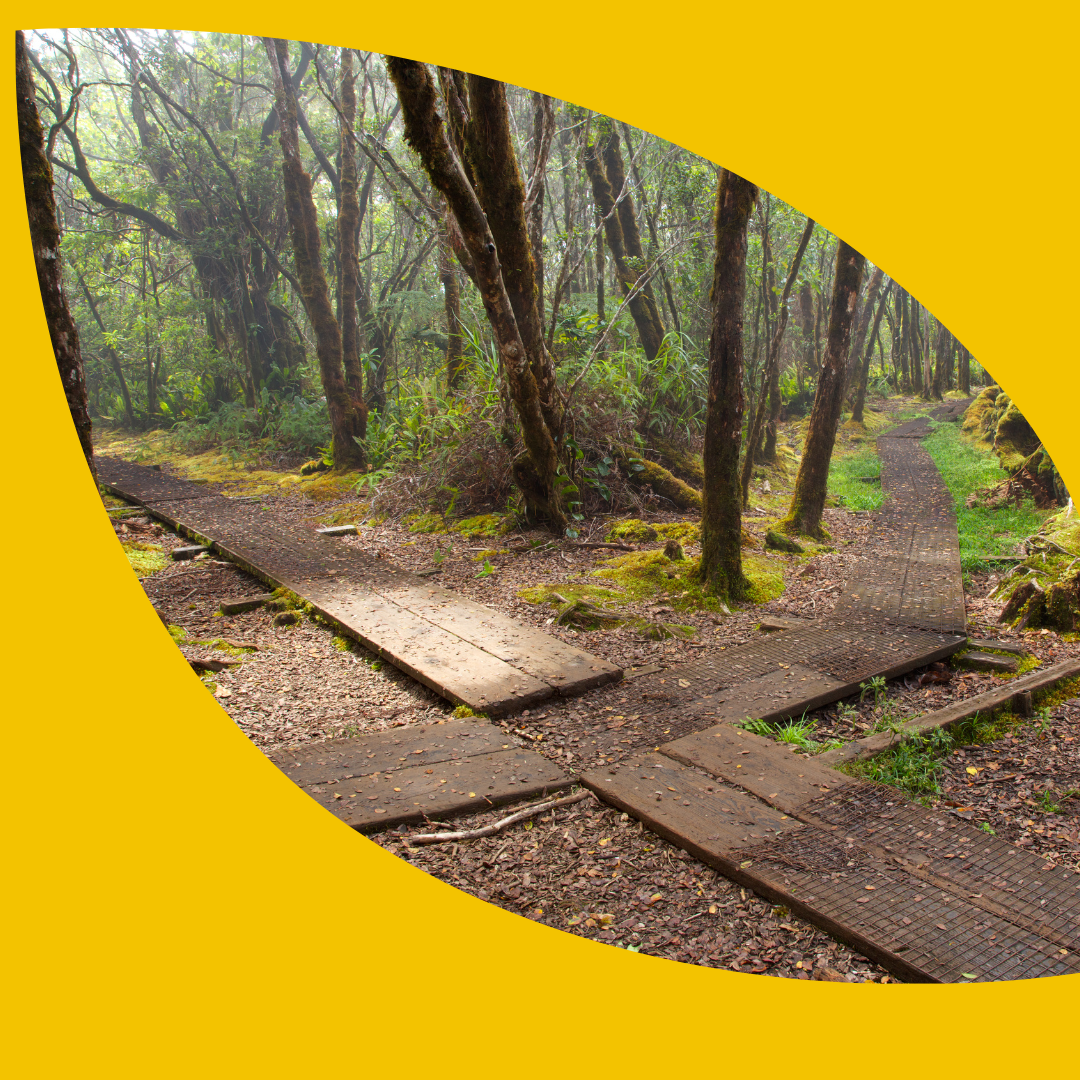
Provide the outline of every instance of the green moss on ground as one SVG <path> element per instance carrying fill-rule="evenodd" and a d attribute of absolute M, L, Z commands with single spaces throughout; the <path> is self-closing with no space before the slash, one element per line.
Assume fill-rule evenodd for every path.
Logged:
<path fill-rule="evenodd" d="M 146 542 L 129 541 L 121 543 L 130 564 L 137 574 L 141 576 L 148 576 L 166 569 L 170 563 L 170 558 L 163 550 L 162 545 Z"/>
<path fill-rule="evenodd" d="M 1026 497 L 1018 507 L 1012 501 L 994 509 L 977 503 L 967 506 L 968 498 L 980 490 L 993 487 L 1007 479 L 1008 475 L 988 448 L 964 437 L 955 424 L 943 423 L 935 425 L 932 434 L 922 441 L 942 476 L 954 500 L 957 518 L 962 569 L 966 572 L 988 569 L 990 565 L 983 556 L 1013 554 L 1020 540 L 1037 531 L 1047 517 L 1047 512 L 1037 510 L 1033 501 Z"/>
<path fill-rule="evenodd" d="M 853 511 L 869 511 L 877 509 L 884 503 L 884 496 L 880 483 L 881 462 L 876 452 L 868 447 L 852 453 L 835 454 L 830 462 L 828 482 L 828 493 L 838 505 Z M 873 481 L 867 482 L 863 477 L 875 477 Z"/>

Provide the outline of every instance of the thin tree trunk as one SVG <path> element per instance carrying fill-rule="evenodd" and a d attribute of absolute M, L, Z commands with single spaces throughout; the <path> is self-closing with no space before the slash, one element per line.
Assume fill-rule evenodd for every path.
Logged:
<path fill-rule="evenodd" d="M 828 472 L 842 405 L 849 348 L 865 257 L 841 240 L 838 245 L 826 347 L 813 409 L 811 413 L 803 455 L 788 516 L 777 526 L 785 531 L 816 537 L 828 536 L 820 523 L 827 494 Z"/>
<path fill-rule="evenodd" d="M 865 357 L 859 376 L 851 418 L 855 423 L 864 423 L 864 410 L 869 371 L 873 354 L 875 341 L 880 345 L 880 325 L 883 314 L 887 306 L 888 292 L 888 287 L 882 291 L 875 315 L 873 325 L 865 351 Z M 884 368 L 884 354 L 882 349 L 882 363 Z"/>
<path fill-rule="evenodd" d="M 710 341 L 709 387 L 703 450 L 704 476 L 700 576 L 706 593 L 735 601 L 746 599 L 749 583 L 742 571 L 741 556 L 742 524 L 738 469 L 743 405 L 743 315 L 746 279 L 747 226 L 758 192 L 756 187 L 730 171 L 722 170 L 719 181 L 715 223 L 716 246 L 712 291 L 713 308 Z"/>
<path fill-rule="evenodd" d="M 861 363 L 875 305 L 884 275 L 880 267 L 875 267 L 867 291 L 861 315 L 858 322 L 856 334 L 850 353 L 845 394 L 850 400 L 857 391 L 861 372 Z"/>
<path fill-rule="evenodd" d="M 561 532 L 567 525 L 563 491 L 557 481 L 559 458 L 554 437 L 545 422 L 538 387 L 505 282 L 498 252 L 487 214 L 447 138 L 439 111 L 434 83 L 425 65 L 398 57 L 386 57 L 387 69 L 399 95 L 408 143 L 418 155 L 433 184 L 446 198 L 473 262 L 476 280 L 521 424 L 526 453 L 514 461 L 513 474 L 531 515 L 548 519 Z M 527 233 L 517 238 L 531 264 Z M 507 272 L 521 271 L 521 262 L 506 260 Z M 490 191 L 492 198 L 502 191 Z M 520 297 L 521 282 L 516 282 Z"/>
<path fill-rule="evenodd" d="M 364 396 L 363 375 L 359 357 L 357 311 L 358 276 L 359 270 L 357 244 L 360 222 L 359 179 L 356 161 L 353 130 L 356 114 L 355 76 L 353 70 L 353 50 L 343 47 L 341 55 L 340 175 L 339 179 L 340 207 L 338 218 L 338 243 L 340 255 L 340 302 L 339 319 L 343 368 L 354 415 L 354 434 L 361 439 L 366 438 L 367 408 Z"/>
<path fill-rule="evenodd" d="M 808 218 L 786 278 L 776 327 L 767 354 L 768 373 L 763 382 L 762 392 L 747 441 L 747 448 L 755 447 L 761 434 L 766 405 L 765 385 L 772 383 L 772 372 L 778 369 L 778 358 L 788 318 L 788 303 L 791 291 L 799 272 L 802 260 L 815 226 L 814 220 Z M 748 505 L 750 481 L 753 469 L 753 456 L 748 450 L 743 463 L 740 481 L 743 507 Z M 775 434 L 773 444 L 775 456 Z"/>
<path fill-rule="evenodd" d="M 592 187 L 594 202 L 603 221 L 605 234 L 614 265 L 613 269 L 625 295 L 631 295 L 628 305 L 647 359 L 652 362 L 658 354 L 664 337 L 664 329 L 654 302 L 639 285 L 646 268 L 635 269 L 628 264 L 628 253 L 622 222 L 625 211 L 622 204 L 612 213 L 623 184 L 617 187 L 609 177 L 604 157 L 615 158 L 610 152 L 603 152 L 597 141 L 586 146 L 584 156 L 586 171 Z M 629 213 L 632 218 L 632 204 Z"/>
<path fill-rule="evenodd" d="M 335 316 L 321 259 L 321 242 L 310 178 L 303 168 L 300 157 L 295 92 L 288 70 L 288 44 L 285 40 L 264 38 L 275 91 L 275 106 L 279 119 L 284 194 L 297 275 L 306 310 L 314 332 L 321 379 L 331 424 L 334 469 L 360 468 L 365 464 L 364 449 L 353 439 L 361 435 L 360 422 L 344 379 L 341 329 Z"/>
<path fill-rule="evenodd" d="M 16 31 L 16 85 L 18 124 L 23 178 L 30 232 L 42 302 L 58 369 L 72 419 L 89 469 L 96 483 L 91 421 L 78 333 L 64 294 L 60 250 L 60 233 L 53 190 L 53 173 L 45 153 L 43 131 L 36 105 L 35 88 L 23 32 Z"/>
<path fill-rule="evenodd" d="M 814 329 L 813 308 L 813 292 L 811 284 L 807 282 L 802 285 L 799 295 L 799 306 L 800 328 L 803 344 L 802 362 L 797 367 L 799 392 L 804 389 L 805 376 L 813 372 Z"/>
<path fill-rule="evenodd" d="M 606 321 L 605 302 L 605 267 L 604 240 L 602 232 L 598 232 L 595 239 L 596 296 L 598 325 L 602 330 Z M 601 215 L 598 209 L 596 213 L 597 221 L 597 227 L 599 228 Z"/>
<path fill-rule="evenodd" d="M 456 270 L 456 260 L 444 225 L 440 245 L 440 275 L 444 296 L 444 307 L 447 329 L 446 369 L 448 387 L 451 393 L 460 392 L 464 379 L 464 353 L 461 320 L 461 307 L 460 286 Z"/>

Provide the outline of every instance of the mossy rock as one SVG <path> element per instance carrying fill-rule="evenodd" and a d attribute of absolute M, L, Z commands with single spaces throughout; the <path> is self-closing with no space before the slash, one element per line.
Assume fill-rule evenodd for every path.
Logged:
<path fill-rule="evenodd" d="M 327 471 L 332 467 L 325 459 L 320 458 L 314 459 L 306 463 L 300 468 L 300 476 L 308 476 Z"/>
<path fill-rule="evenodd" d="M 975 441 L 992 442 L 997 420 L 996 401 L 1001 392 L 1000 387 L 993 385 L 986 388 L 978 395 L 965 412 L 961 430 Z"/>
<path fill-rule="evenodd" d="M 628 540 L 642 542 L 651 542 L 659 539 L 659 533 L 656 528 L 638 519 L 631 518 L 616 522 L 610 526 L 605 539 L 609 542 L 621 540 Z"/>
<path fill-rule="evenodd" d="M 995 430 L 993 448 L 1003 468 L 1010 473 L 1016 472 L 1040 446 L 1040 441 L 1033 428 L 1013 402 L 1009 399 L 1005 408 L 1000 413 Z M 999 395 L 997 403 L 999 406 L 1004 395 Z"/>

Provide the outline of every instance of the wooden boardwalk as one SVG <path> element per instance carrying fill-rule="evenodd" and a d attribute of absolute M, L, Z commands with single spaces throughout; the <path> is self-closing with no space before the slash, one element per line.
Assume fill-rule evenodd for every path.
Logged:
<path fill-rule="evenodd" d="M 118 459 L 98 457 L 99 483 L 115 495 L 144 506 L 151 515 L 214 549 L 272 587 L 285 587 L 310 603 L 323 618 L 445 698 L 490 715 L 513 713 L 556 695 L 573 695 L 621 678 L 622 671 L 610 663 L 526 625 L 329 537 L 290 522 L 282 522 L 246 503 L 224 497 L 194 483 Z"/>
<path fill-rule="evenodd" d="M 876 521 L 870 555 L 844 589 L 831 615 L 679 669 L 680 680 L 667 680 L 657 697 L 671 717 L 673 740 L 647 753 L 583 774 L 581 780 L 602 799 L 634 815 L 662 836 L 732 879 L 801 915 L 907 981 L 960 982 L 1025 978 L 1080 972 L 1080 876 L 1055 867 L 943 811 L 914 804 L 895 789 L 854 779 L 734 725 L 748 717 L 778 720 L 850 695 L 872 675 L 891 677 L 946 657 L 966 643 L 963 590 L 952 498 L 917 438 L 929 429 L 916 421 L 877 441 L 887 502 Z"/>

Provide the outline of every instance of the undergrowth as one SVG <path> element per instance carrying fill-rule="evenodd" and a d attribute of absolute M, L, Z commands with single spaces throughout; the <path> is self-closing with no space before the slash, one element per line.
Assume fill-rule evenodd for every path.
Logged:
<path fill-rule="evenodd" d="M 993 509 L 982 505 L 966 506 L 967 497 L 977 490 L 992 487 L 1009 478 L 992 453 L 979 448 L 963 437 L 958 424 L 940 423 L 922 443 L 938 468 L 954 500 L 957 517 L 961 563 L 964 572 L 988 569 L 985 556 L 1012 555 L 1019 541 L 1037 531 L 1048 513 L 1036 509 L 1033 501 L 1027 496 L 1018 506 L 1011 502 Z"/>
<path fill-rule="evenodd" d="M 881 461 L 876 452 L 870 449 L 863 449 L 853 453 L 841 455 L 834 454 L 830 463 L 828 482 L 828 493 L 837 499 L 838 504 L 852 511 L 871 511 L 879 508 L 884 500 L 880 482 Z M 870 482 L 863 478 L 874 477 Z"/>

